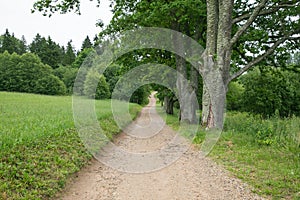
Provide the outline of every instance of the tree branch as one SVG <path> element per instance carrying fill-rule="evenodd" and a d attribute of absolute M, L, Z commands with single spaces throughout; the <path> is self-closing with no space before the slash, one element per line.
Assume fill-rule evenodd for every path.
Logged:
<path fill-rule="evenodd" d="M 288 40 L 300 40 L 300 36 L 298 37 L 289 37 Z"/>
<path fill-rule="evenodd" d="M 237 48 L 239 47 L 235 47 L 233 48 L 241 57 L 241 58 L 245 60 L 246 62 L 250 62 L 249 58 L 246 58 L 248 57 Z"/>
<path fill-rule="evenodd" d="M 263 10 L 261 10 L 257 16 L 260 16 L 269 14 L 273 13 L 277 11 L 281 8 L 283 8 L 292 7 L 296 5 L 297 4 L 280 4 L 282 5 L 274 6 L 273 7 Z M 232 24 L 234 24 L 242 21 L 247 19 L 251 16 L 250 13 L 248 13 L 237 17 L 233 19 Z"/>
<path fill-rule="evenodd" d="M 253 22 L 256 19 L 260 12 L 263 7 L 264 7 L 268 0 L 262 0 L 253 11 L 253 12 L 249 17 L 249 18 L 245 24 L 241 27 L 239 29 L 235 34 L 231 40 L 230 43 L 230 47 L 231 47 L 236 43 L 239 38 L 245 31 Z"/>
<path fill-rule="evenodd" d="M 245 66 L 239 70 L 239 71 L 235 73 L 230 77 L 228 82 L 232 81 L 233 80 L 241 75 L 249 69 L 261 61 L 274 52 L 276 48 L 290 37 L 293 33 L 290 34 L 286 36 L 281 38 L 274 43 L 267 51 L 250 62 Z"/>

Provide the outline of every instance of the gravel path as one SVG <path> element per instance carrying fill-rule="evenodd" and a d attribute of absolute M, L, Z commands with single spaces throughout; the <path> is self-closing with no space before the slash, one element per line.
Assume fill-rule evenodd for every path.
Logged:
<path fill-rule="evenodd" d="M 176 133 L 162 122 L 155 110 L 155 100 L 152 95 L 149 105 L 143 109 L 139 118 L 129 126 L 115 139 L 114 144 L 127 151 L 137 153 L 138 157 L 132 157 L 124 155 L 117 151 L 110 145 L 104 148 L 104 153 L 99 152 L 99 157 L 104 163 L 113 164 L 114 168 L 109 167 L 94 159 L 91 162 L 88 166 L 83 169 L 68 183 L 66 188 L 57 199 L 70 200 L 158 200 L 213 200 L 247 199 L 251 200 L 263 198 L 253 194 L 247 185 L 216 164 L 210 159 L 206 157 L 200 157 L 199 151 L 191 146 L 174 162 L 171 158 L 167 156 L 156 162 L 152 158 L 148 160 L 143 160 L 145 153 L 154 151 L 164 147 L 172 142 Z M 185 145 L 176 145 L 176 151 L 181 148 L 186 146 L 185 139 L 179 138 L 181 143 Z M 166 164 L 159 170 L 150 172 L 152 167 L 156 167 L 162 164 L 162 162 Z M 123 171 L 135 172 L 132 169 L 139 171 L 146 168 L 145 173 L 127 173 Z M 114 156 L 114 162 L 108 158 Z M 121 162 L 115 163 L 116 160 Z"/>

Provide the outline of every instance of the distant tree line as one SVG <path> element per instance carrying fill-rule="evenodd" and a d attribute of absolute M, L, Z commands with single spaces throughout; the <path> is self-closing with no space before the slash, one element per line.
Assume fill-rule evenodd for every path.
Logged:
<path fill-rule="evenodd" d="M 77 53 L 72 45 L 72 39 L 68 42 L 66 47 L 60 45 L 52 40 L 50 36 L 46 38 L 38 34 L 30 44 L 26 46 L 26 41 L 24 37 L 20 39 L 17 38 L 7 30 L 4 34 L 0 36 L 0 91 L 7 91 L 26 92 L 53 95 L 64 95 L 73 93 L 73 85 L 79 69 L 84 62 L 85 65 L 92 66 L 94 61 L 90 54 L 101 53 L 96 51 L 94 47 L 100 43 L 99 39 L 96 35 L 92 43 L 88 35 L 83 42 L 81 48 Z M 228 87 L 227 98 L 227 110 L 244 111 L 260 114 L 264 117 L 272 116 L 276 113 L 282 117 L 287 117 L 293 115 L 300 115 L 300 80 L 299 75 L 300 53 L 296 52 L 287 60 L 287 64 L 283 67 L 267 67 L 263 66 L 254 68 L 236 80 L 230 83 Z M 169 66 L 174 66 L 176 62 L 173 55 L 167 52 L 160 52 L 161 56 L 156 55 L 147 49 L 147 57 L 139 56 L 134 56 L 146 54 L 142 49 L 141 52 L 137 51 L 128 53 L 117 59 L 115 63 L 107 67 L 102 75 L 95 71 L 88 70 L 77 79 L 77 83 L 81 90 L 76 92 L 91 98 L 102 99 L 110 98 L 117 82 L 125 73 L 137 66 L 150 61 L 161 62 L 167 62 Z M 174 114 L 173 108 L 180 108 L 178 99 L 173 92 L 166 88 L 156 84 L 141 87 L 134 92 L 130 99 L 133 103 L 146 104 L 151 90 L 155 90 L 159 92 L 157 96 L 168 114 Z M 191 82 L 194 88 L 201 90 L 203 87 L 202 79 L 199 75 L 195 82 Z M 201 106 L 202 100 L 202 91 L 197 93 L 198 102 Z M 192 68 L 188 67 L 188 78 L 192 80 Z M 92 85 L 96 82 L 98 83 L 96 91 L 92 90 Z M 159 76 L 159 72 L 153 71 L 153 75 Z"/>
<path fill-rule="evenodd" d="M 72 39 L 68 42 L 66 47 L 60 45 L 52 40 L 50 36 L 46 38 L 38 34 L 35 37 L 32 42 L 28 46 L 24 36 L 20 39 L 16 38 L 13 32 L 11 34 L 7 28 L 5 33 L 0 36 L 0 68 L 1 72 L 0 79 L 0 90 L 5 91 L 26 92 L 53 95 L 61 95 L 70 94 L 72 91 L 74 80 L 77 74 L 78 69 L 94 45 L 88 36 L 84 39 L 81 49 L 77 53 L 72 44 Z"/>
<path fill-rule="evenodd" d="M 73 93 L 73 85 L 79 69 L 83 63 L 89 63 L 91 67 L 93 63 L 93 58 L 87 57 L 91 54 L 96 53 L 95 48 L 100 42 L 96 35 L 92 42 L 88 36 L 84 39 L 80 50 L 76 52 L 72 44 L 72 39 L 68 42 L 66 47 L 60 45 L 52 40 L 50 36 L 46 38 L 38 34 L 28 46 L 24 36 L 20 39 L 16 38 L 13 33 L 6 30 L 4 34 L 0 36 L 0 91 L 5 91 L 24 92 L 51 95 L 65 95 Z M 110 98 L 116 83 L 119 79 L 129 68 L 123 66 L 121 63 L 115 65 L 109 66 L 103 75 L 90 71 L 85 73 L 84 76 L 79 78 L 78 84 L 81 84 L 82 91 L 79 91 L 80 95 L 84 95 L 91 98 L 102 99 Z M 147 103 L 149 92 L 149 87 L 144 87 L 137 90 L 132 96 L 131 101 L 137 103 L 143 104 Z M 91 85 L 98 80 L 98 85 L 96 91 L 92 91 Z"/>

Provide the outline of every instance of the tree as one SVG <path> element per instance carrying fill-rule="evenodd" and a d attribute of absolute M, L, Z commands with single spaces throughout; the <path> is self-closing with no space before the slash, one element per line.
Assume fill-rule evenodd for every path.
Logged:
<path fill-rule="evenodd" d="M 244 88 L 242 84 L 241 84 L 237 81 L 233 81 L 235 82 L 231 82 L 228 87 L 228 91 L 226 97 L 226 109 L 229 110 L 241 110 L 243 105 L 242 101 L 242 97 L 244 92 Z"/>
<path fill-rule="evenodd" d="M 15 52 L 15 51 L 13 43 L 11 34 L 9 32 L 7 28 L 3 36 L 2 40 L 1 49 L 1 53 L 5 52 L 6 51 L 11 54 Z"/>
<path fill-rule="evenodd" d="M 108 85 L 104 76 L 93 70 L 90 70 L 87 74 L 84 86 L 84 93 L 87 97 L 91 98 L 100 99 L 106 99 L 110 97 L 109 85 Z M 94 86 L 97 84 L 97 87 Z M 96 88 L 96 92 L 95 90 Z"/>
<path fill-rule="evenodd" d="M 74 82 L 76 78 L 78 71 L 78 69 L 70 66 L 60 66 L 60 67 L 54 70 L 54 75 L 56 76 L 65 84 L 67 91 L 68 94 L 71 94 L 73 90 Z"/>
<path fill-rule="evenodd" d="M 206 18 L 205 13 L 201 8 L 205 8 L 205 4 L 202 0 L 190 1 L 152 1 L 143 0 L 136 4 L 133 1 L 125 0 L 123 1 L 116 1 L 114 8 L 114 15 L 113 19 L 106 30 L 103 31 L 102 34 L 110 34 L 114 35 L 121 30 L 125 30 L 134 29 L 135 27 L 142 26 L 150 27 L 155 26 L 163 27 L 179 31 L 193 38 L 203 45 L 204 41 L 205 22 Z M 168 63 L 169 66 L 176 66 L 177 71 L 183 76 L 177 76 L 177 83 L 178 99 L 174 99 L 180 101 L 180 110 L 179 119 L 189 123 L 196 123 L 196 102 L 192 101 L 191 100 L 189 93 L 184 87 L 184 79 L 189 79 L 193 90 L 197 93 L 199 93 L 198 81 L 199 79 L 199 73 L 185 61 L 182 57 L 175 54 L 171 54 L 164 51 L 154 51 L 150 53 L 147 50 L 147 54 L 150 54 L 150 59 L 147 61 L 154 62 L 158 60 L 163 63 Z M 177 38 L 170 36 L 174 38 L 174 46 L 178 49 L 184 50 L 185 47 L 180 46 L 177 41 L 181 38 Z M 173 98 L 170 98 L 171 101 L 165 101 L 165 106 L 171 110 L 173 103 Z M 142 57 L 146 54 L 142 52 L 138 57 Z M 158 56 L 152 56 L 159 53 L 162 53 Z M 170 99 L 168 94 L 165 99 Z M 200 26 L 199 22 L 204 22 Z M 170 106 L 166 105 L 170 102 Z"/>
<path fill-rule="evenodd" d="M 113 93 L 114 88 L 120 77 L 121 70 L 122 66 L 115 64 L 111 64 L 113 65 L 108 66 L 104 72 L 105 73 L 103 73 L 106 78 L 107 82 L 109 85 L 110 93 Z"/>
<path fill-rule="evenodd" d="M 274 65 L 282 64 L 282 62 L 289 52 L 288 50 L 299 48 L 299 35 L 300 31 L 299 12 L 300 2 L 295 0 L 286 0 L 282 1 L 272 0 L 251 1 L 239 0 L 234 1 L 230 0 L 206 0 L 206 16 L 207 14 L 205 37 L 206 50 L 203 55 L 203 64 L 200 68 L 204 82 L 202 106 L 202 124 L 210 128 L 223 128 L 226 94 L 229 83 L 257 64 L 261 64 L 274 63 Z M 116 1 L 116 5 L 123 6 L 123 13 L 116 7 L 113 9 L 118 17 L 114 17 L 112 21 L 118 21 L 124 24 L 124 16 L 129 16 L 130 21 L 135 21 L 135 16 L 130 15 L 138 6 L 142 7 L 144 12 L 160 7 L 160 1 L 141 1 L 137 2 L 129 0 Z M 35 8 L 44 11 L 54 12 L 55 4 L 46 0 L 40 0 L 35 4 Z M 67 11 L 75 5 L 79 9 L 80 1 L 71 1 L 63 0 L 64 3 L 62 7 L 58 6 L 60 10 Z M 180 9 L 174 11 L 190 14 L 196 8 L 190 10 Z M 186 1 L 176 0 L 170 5 L 180 5 Z M 160 18 L 154 15 L 158 26 L 162 23 Z M 174 29 L 179 31 L 188 30 L 184 27 L 179 29 Z M 189 22 L 189 18 L 185 16 L 186 21 Z M 204 11 L 202 6 L 199 10 Z M 190 19 L 195 20 L 195 16 Z M 167 6 L 161 6 L 163 9 Z M 232 53 L 235 49 L 235 54 Z"/>
<path fill-rule="evenodd" d="M 82 44 L 81 51 L 84 51 L 82 50 L 87 49 L 93 47 L 93 45 L 88 35 L 83 42 Z"/>
<path fill-rule="evenodd" d="M 60 79 L 52 74 L 51 74 L 38 79 L 37 81 L 34 88 L 34 92 L 39 94 L 54 95 L 62 95 L 66 94 L 66 88 L 63 82 L 59 80 Z"/>
<path fill-rule="evenodd" d="M 88 49 L 85 49 L 79 53 L 75 60 L 72 64 L 72 67 L 76 68 L 80 68 L 83 63 L 87 64 L 91 66 L 92 66 L 92 60 L 88 58 L 88 56 L 93 54 L 96 53 L 94 49 L 90 48 L 86 48 Z M 87 63 L 89 62 L 90 64 Z"/>
<path fill-rule="evenodd" d="M 207 27 L 206 50 L 204 56 L 204 65 L 201 70 L 207 73 L 202 74 L 205 77 L 206 85 L 203 96 L 206 103 L 203 103 L 203 109 L 202 122 L 207 124 L 208 127 L 214 127 L 221 128 L 223 124 L 223 119 L 225 104 L 225 95 L 223 90 L 227 91 L 228 84 L 233 80 L 257 64 L 265 60 L 269 56 L 274 53 L 286 50 L 285 48 L 277 48 L 280 46 L 288 46 L 293 43 L 299 32 L 299 21 L 291 19 L 296 16 L 299 9 L 299 2 L 295 1 L 271 1 L 263 0 L 251 3 L 241 0 L 234 2 L 230 0 L 207 0 Z M 236 48 L 241 50 L 240 56 L 245 64 L 235 72 L 232 73 L 231 63 L 240 61 L 238 60 L 232 60 L 232 50 Z M 245 55 L 252 53 L 252 58 Z M 257 48 L 249 48 L 254 46 Z"/>
<path fill-rule="evenodd" d="M 72 45 L 72 40 L 70 40 L 67 44 L 66 50 L 63 58 L 63 65 L 70 65 L 74 62 L 76 57 L 75 53 L 74 48 Z"/>
<path fill-rule="evenodd" d="M 62 64 L 64 53 L 63 49 L 56 43 L 52 40 L 50 36 L 49 35 L 47 39 L 44 37 L 43 37 L 39 34 L 37 34 L 30 45 L 29 46 L 30 52 L 35 54 L 39 56 L 39 57 L 43 63 L 48 65 L 52 67 L 53 69 L 58 68 L 60 64 Z"/>
<path fill-rule="evenodd" d="M 20 55 L 26 53 L 27 49 L 25 37 L 23 35 L 21 40 L 15 37 L 13 33 L 11 35 L 8 30 L 7 28 L 5 32 L 1 37 L 0 44 L 0 53 L 7 51 L 12 54 L 12 53 L 16 53 Z"/>
<path fill-rule="evenodd" d="M 265 118 L 274 115 L 277 111 L 280 117 L 288 117 L 292 115 L 300 115 L 300 82 L 298 78 L 299 74 L 295 72 L 272 67 L 261 67 L 259 68 L 254 68 L 252 71 L 241 77 L 242 82 L 245 88 L 245 90 L 242 96 L 242 100 L 243 110 L 253 113 L 262 115 Z"/>
<path fill-rule="evenodd" d="M 10 54 L 6 51 L 2 54 L 0 54 L 0 90 L 5 91 L 25 92 L 30 93 L 37 93 L 53 95 L 56 94 L 65 94 L 66 89 L 62 81 L 60 81 L 58 77 L 54 76 L 51 67 L 42 63 L 40 59 L 35 55 L 31 53 L 26 53 L 22 55 L 17 55 L 16 53 Z"/>
<path fill-rule="evenodd" d="M 93 46 L 95 47 L 99 45 L 100 44 L 100 40 L 97 34 L 95 35 L 93 40 L 94 44 Z"/>
<path fill-rule="evenodd" d="M 62 61 L 64 52 L 60 46 L 60 45 L 56 43 L 52 40 L 50 36 L 48 36 L 47 43 L 45 44 L 47 44 L 44 54 L 45 52 L 45 57 L 42 58 L 43 63 L 47 64 L 53 68 L 55 69 L 56 68 L 60 66 L 58 65 L 62 63 Z"/>
<path fill-rule="evenodd" d="M 24 35 L 23 34 L 19 43 L 19 50 L 20 54 L 23 54 L 27 52 L 28 46 L 27 48 L 27 43 Z"/>

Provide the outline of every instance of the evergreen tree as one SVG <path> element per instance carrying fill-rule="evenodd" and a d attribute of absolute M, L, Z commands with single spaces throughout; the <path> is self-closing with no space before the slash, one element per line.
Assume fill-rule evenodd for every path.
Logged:
<path fill-rule="evenodd" d="M 29 48 L 30 52 L 36 54 L 42 61 L 43 63 L 46 57 L 45 53 L 46 51 L 47 46 L 47 42 L 46 39 L 39 34 L 37 34 L 30 45 L 29 44 Z"/>
<path fill-rule="evenodd" d="M 2 53 L 6 51 L 8 51 L 9 54 L 10 52 L 10 54 L 14 52 L 11 36 L 11 35 L 8 30 L 7 28 L 2 38 L 2 41 L 0 53 Z"/>
<path fill-rule="evenodd" d="M 13 33 L 11 35 L 8 30 L 7 28 L 5 32 L 1 37 L 0 44 L 0 53 L 2 53 L 6 51 L 8 51 L 8 53 L 16 53 L 20 55 L 25 54 L 27 50 L 26 41 L 23 35 L 21 40 L 15 37 Z"/>
<path fill-rule="evenodd" d="M 42 37 L 38 33 L 30 45 L 29 49 L 30 49 L 31 52 L 39 56 L 39 57 L 44 64 L 47 64 L 53 68 L 55 68 L 59 67 L 60 64 L 62 64 L 63 55 L 64 53 L 62 48 L 52 40 L 50 36 L 46 39 L 43 37 Z"/>
<path fill-rule="evenodd" d="M 100 40 L 97 34 L 96 34 L 93 40 L 94 44 L 93 46 L 95 47 L 99 45 L 100 44 Z"/>
<path fill-rule="evenodd" d="M 64 56 L 63 60 L 63 64 L 66 65 L 70 65 L 74 62 L 76 57 L 74 49 L 72 45 L 72 40 L 70 40 L 67 44 L 67 45 Z"/>
<path fill-rule="evenodd" d="M 21 40 L 18 42 L 20 42 L 19 49 L 20 53 L 22 54 L 26 53 L 28 48 L 26 44 L 27 44 L 26 40 L 24 35 L 22 35 Z"/>
<path fill-rule="evenodd" d="M 81 51 L 87 48 L 91 48 L 93 45 L 88 35 L 83 42 L 82 44 Z"/>
<path fill-rule="evenodd" d="M 46 50 L 46 57 L 44 59 L 44 63 L 49 65 L 53 68 L 58 68 L 60 63 L 61 64 L 62 64 L 63 54 L 64 53 L 60 46 L 52 40 L 50 36 L 48 36 Z"/>

